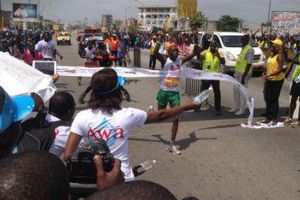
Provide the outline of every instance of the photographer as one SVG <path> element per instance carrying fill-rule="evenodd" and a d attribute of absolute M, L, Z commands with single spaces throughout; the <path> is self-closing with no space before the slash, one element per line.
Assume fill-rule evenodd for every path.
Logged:
<path fill-rule="evenodd" d="M 118 78 L 117 74 L 112 68 L 106 68 L 94 74 L 91 81 L 92 93 L 88 105 L 89 109 L 79 112 L 72 123 L 70 135 L 68 139 L 64 155 L 64 159 L 69 159 L 75 152 L 82 137 L 86 137 L 90 140 L 94 140 L 100 138 L 106 141 L 114 157 L 121 160 L 121 169 L 125 176 L 125 180 L 129 181 L 134 179 L 134 177 L 128 151 L 128 139 L 131 129 L 148 123 L 158 122 L 175 116 L 185 111 L 194 109 L 201 104 L 200 98 L 195 98 L 194 101 L 171 109 L 147 113 L 141 110 L 133 108 L 121 108 L 122 98 L 122 94 L 120 89 L 121 83 L 120 77 Z"/>

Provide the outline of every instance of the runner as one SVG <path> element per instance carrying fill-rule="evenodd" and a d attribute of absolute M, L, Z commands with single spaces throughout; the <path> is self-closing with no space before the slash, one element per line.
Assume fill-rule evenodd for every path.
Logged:
<path fill-rule="evenodd" d="M 156 98 L 158 102 L 158 110 L 165 109 L 169 103 L 170 108 L 175 107 L 180 105 L 179 82 L 179 78 L 181 67 L 182 65 L 192 59 L 197 53 L 198 49 L 198 45 L 195 46 L 193 53 L 183 58 L 178 58 L 179 52 L 178 48 L 174 45 L 169 47 L 168 53 L 168 57 L 165 56 L 159 53 L 159 51 L 161 44 L 162 38 L 160 35 L 159 41 L 155 47 L 154 54 L 159 61 L 164 65 L 163 70 L 166 76 L 166 77 L 162 78 L 160 88 Z M 172 129 L 171 141 L 167 147 L 168 151 L 172 152 L 178 155 L 182 154 L 174 145 L 176 137 L 178 130 L 179 120 L 179 116 L 178 114 L 173 122 Z"/>

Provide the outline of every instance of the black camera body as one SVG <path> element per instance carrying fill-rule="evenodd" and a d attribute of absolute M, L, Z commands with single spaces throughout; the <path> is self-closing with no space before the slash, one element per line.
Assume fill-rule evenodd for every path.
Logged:
<path fill-rule="evenodd" d="M 96 178 L 97 171 L 93 159 L 95 155 L 99 155 L 101 157 L 103 164 L 103 168 L 105 172 L 109 172 L 113 169 L 114 163 L 114 156 L 110 151 L 105 141 L 101 139 L 97 139 L 84 147 L 79 149 L 71 158 L 71 159 L 67 161 L 67 166 L 68 170 L 69 180 L 71 183 L 92 184 L 96 184 L 97 176 Z"/>

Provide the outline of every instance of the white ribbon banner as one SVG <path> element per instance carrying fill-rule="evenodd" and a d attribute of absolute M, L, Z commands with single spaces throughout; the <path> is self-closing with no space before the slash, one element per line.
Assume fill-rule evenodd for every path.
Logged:
<path fill-rule="evenodd" d="M 181 78 L 187 78 L 201 80 L 216 80 L 225 81 L 231 83 L 240 90 L 243 94 L 246 100 L 250 113 L 247 125 L 243 126 L 251 126 L 253 121 L 254 111 L 254 99 L 249 90 L 240 83 L 230 76 L 225 74 L 208 72 L 203 71 L 185 67 L 182 67 L 181 74 Z M 156 77 L 160 78 L 165 76 L 165 71 L 149 70 L 141 68 L 130 68 L 116 67 L 112 67 L 119 75 L 125 78 L 137 78 Z M 57 72 L 60 76 L 87 77 L 91 77 L 96 72 L 105 68 L 91 68 L 81 67 L 71 66 L 73 67 L 65 66 L 57 66 Z"/>
<path fill-rule="evenodd" d="M 0 86 L 4 88 L 7 93 L 12 96 L 28 94 L 34 92 L 38 94 L 43 98 L 44 102 L 48 101 L 54 93 L 56 89 L 50 76 L 46 75 L 35 69 L 21 60 L 18 59 L 12 56 L 8 53 L 4 53 L 0 51 Z"/>

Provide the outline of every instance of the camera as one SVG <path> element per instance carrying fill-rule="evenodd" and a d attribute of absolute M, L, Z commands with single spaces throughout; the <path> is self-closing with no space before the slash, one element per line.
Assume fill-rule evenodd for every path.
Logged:
<path fill-rule="evenodd" d="M 93 159 L 95 155 L 99 155 L 101 157 L 103 164 L 103 168 L 105 172 L 109 172 L 113 169 L 114 163 L 114 157 L 110 150 L 105 141 L 101 139 L 97 139 L 84 145 L 84 147 L 80 148 L 67 162 L 67 166 L 69 178 L 69 181 L 73 183 L 90 184 L 96 184 L 97 176 L 96 178 L 97 171 Z"/>

